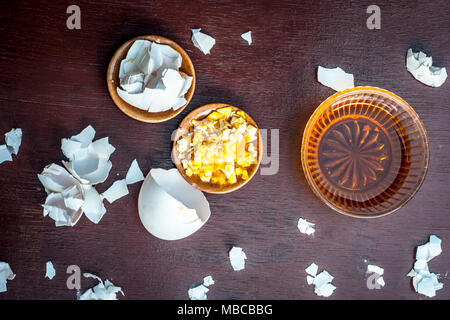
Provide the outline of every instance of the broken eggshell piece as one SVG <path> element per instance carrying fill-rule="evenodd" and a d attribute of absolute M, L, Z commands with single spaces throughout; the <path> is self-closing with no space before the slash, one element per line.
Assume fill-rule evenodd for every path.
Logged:
<path fill-rule="evenodd" d="M 71 161 L 63 161 L 63 164 L 72 175 L 84 184 L 88 184 L 93 185 L 104 182 L 108 176 L 112 166 L 112 164 L 109 158 L 115 149 L 109 142 L 108 136 L 90 143 L 85 148 L 81 142 L 78 147 L 71 146 L 70 152 L 64 146 L 68 146 L 67 140 L 63 139 L 62 146 L 63 152 Z M 70 140 L 72 142 L 76 141 Z"/>
<path fill-rule="evenodd" d="M 210 209 L 208 201 L 202 192 L 194 188 L 187 183 L 180 174 L 176 168 L 168 170 L 160 169 L 151 169 L 144 182 L 141 188 L 138 202 L 139 216 L 145 228 L 152 234 L 158 238 L 165 240 L 176 240 L 184 238 L 192 234 L 201 228 L 210 217 Z"/>
<path fill-rule="evenodd" d="M 72 226 L 77 223 L 82 214 L 81 206 L 83 205 L 84 199 L 84 193 L 81 184 L 75 179 L 62 167 L 54 163 L 45 167 L 42 173 L 37 175 L 38 177 L 44 187 L 46 192 L 48 195 L 44 205 L 42 205 L 44 209 L 44 216 L 48 215 L 54 220 L 56 226 Z"/>

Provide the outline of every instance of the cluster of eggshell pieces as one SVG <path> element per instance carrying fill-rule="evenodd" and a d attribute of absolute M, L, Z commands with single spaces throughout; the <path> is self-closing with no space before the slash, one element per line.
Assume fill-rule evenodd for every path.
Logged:
<path fill-rule="evenodd" d="M 100 195 L 94 186 L 106 180 L 112 167 L 110 156 L 116 150 L 109 142 L 108 137 L 93 141 L 95 130 L 89 125 L 78 135 L 62 139 L 61 148 L 68 161 L 62 161 L 64 167 L 54 163 L 47 165 L 38 177 L 47 192 L 47 198 L 43 205 L 44 211 L 44 216 L 50 216 L 55 222 L 56 226 L 74 226 L 78 221 L 83 213 L 94 223 L 98 223 L 106 212 L 103 202 L 106 198 L 110 203 L 119 197 L 110 194 L 119 192 L 121 197 L 127 193 L 126 184 L 144 180 L 140 191 L 138 205 L 140 218 L 145 228 L 156 237 L 166 240 L 176 240 L 189 236 L 201 228 L 210 217 L 210 209 L 209 204 L 204 194 L 185 181 L 176 168 L 168 170 L 162 169 L 151 169 L 145 180 L 135 160 L 128 171 L 125 185 L 125 191 L 117 190 L 122 188 L 117 187 L 118 181 L 114 183 L 112 187 Z"/>

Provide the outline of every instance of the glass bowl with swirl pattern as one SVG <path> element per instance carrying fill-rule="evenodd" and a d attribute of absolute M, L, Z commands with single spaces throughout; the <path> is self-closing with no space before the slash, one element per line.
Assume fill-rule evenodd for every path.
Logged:
<path fill-rule="evenodd" d="M 303 136 L 301 154 L 302 167 L 311 189 L 324 203 L 336 211 L 345 215 L 362 218 L 370 218 L 383 216 L 393 212 L 405 205 L 416 193 L 422 184 L 427 172 L 429 161 L 429 149 L 427 133 L 418 115 L 409 104 L 396 95 L 386 90 L 373 87 L 357 87 L 336 93 L 320 104 L 308 121 Z"/>

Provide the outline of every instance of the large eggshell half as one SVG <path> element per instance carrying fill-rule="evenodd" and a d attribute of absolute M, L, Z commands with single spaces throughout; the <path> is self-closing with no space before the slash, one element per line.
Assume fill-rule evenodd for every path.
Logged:
<path fill-rule="evenodd" d="M 184 238 L 192 234 L 201 228 L 210 217 L 210 210 L 208 201 L 202 192 L 192 187 L 185 181 L 176 168 L 168 170 L 160 169 L 151 169 L 149 173 L 144 181 L 139 194 L 138 204 L 139 216 L 144 226 L 150 233 L 159 238 L 165 240 L 176 240 Z"/>

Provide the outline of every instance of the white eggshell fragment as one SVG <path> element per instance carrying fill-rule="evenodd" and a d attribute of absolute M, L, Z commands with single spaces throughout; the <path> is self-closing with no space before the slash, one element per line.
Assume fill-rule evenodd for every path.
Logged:
<path fill-rule="evenodd" d="M 210 217 L 210 210 L 208 201 L 202 192 L 189 185 L 179 173 L 177 169 L 163 170 L 165 169 L 152 169 L 144 181 L 140 191 L 138 203 L 139 215 L 144 226 L 150 233 L 159 238 L 165 240 L 176 240 L 184 238 L 199 230 Z"/>
<path fill-rule="evenodd" d="M 48 195 L 44 205 L 42 205 L 44 209 L 44 216 L 48 216 L 55 221 L 56 226 L 74 226 L 82 215 L 81 207 L 84 202 L 84 198 L 83 189 L 79 181 L 75 179 L 62 167 L 53 163 L 44 168 L 41 174 L 38 174 L 38 177 L 45 189 Z"/>
<path fill-rule="evenodd" d="M 63 151 L 66 155 L 72 153 L 72 157 L 69 157 L 70 161 L 63 161 L 63 163 L 69 172 L 76 178 L 84 184 L 88 184 L 93 185 L 104 182 L 108 176 L 112 166 L 112 164 L 109 158 L 115 149 L 109 142 L 108 136 L 90 143 L 89 143 L 87 147 L 83 147 L 83 143 L 80 142 L 80 146 L 77 150 L 74 145 L 68 146 L 63 138 L 62 145 Z"/>
<path fill-rule="evenodd" d="M 242 38 L 248 42 L 248 45 L 251 45 L 252 43 L 252 38 L 251 31 L 247 31 L 249 32 L 246 32 L 242 34 L 241 35 Z"/>
<path fill-rule="evenodd" d="M 126 183 L 129 184 L 133 184 L 144 180 L 144 177 L 142 172 L 138 164 L 136 159 L 134 159 L 130 167 L 127 172 L 126 177 Z"/>
<path fill-rule="evenodd" d="M 52 163 L 52 164 L 46 166 L 43 170 L 41 174 L 37 174 L 39 179 L 48 194 L 52 192 L 61 192 L 74 185 L 79 185 L 80 183 L 62 167 L 56 164 Z"/>
<path fill-rule="evenodd" d="M 4 145 L 0 145 L 0 163 L 2 163 L 6 161 L 12 161 L 12 158 L 11 153 L 7 145 L 5 143 Z"/>
<path fill-rule="evenodd" d="M 21 144 L 22 138 L 22 129 L 18 128 L 17 129 L 13 129 L 7 133 L 5 134 L 5 138 L 6 144 L 10 150 L 12 155 L 13 154 L 18 155 L 18 152 Z"/>
<path fill-rule="evenodd" d="M 229 252 L 229 258 L 232 266 L 235 271 L 239 271 L 245 269 L 245 260 L 248 258 L 242 248 L 234 246 L 233 246 L 231 250 Z"/>
<path fill-rule="evenodd" d="M 125 178 L 121 180 L 118 180 L 114 182 L 110 188 L 109 188 L 102 194 L 105 199 L 110 203 L 112 203 L 118 199 L 123 197 L 124 196 L 129 194 L 129 192 Z"/>
<path fill-rule="evenodd" d="M 210 54 L 210 51 L 215 44 L 216 42 L 214 38 L 204 33 L 202 33 L 200 28 L 198 29 L 192 29 L 192 35 L 191 39 L 194 45 L 199 49 L 206 55 L 206 54 Z"/>
<path fill-rule="evenodd" d="M 5 262 L 1 262 L 0 260 L 0 293 L 8 291 L 7 290 L 7 285 L 6 285 L 8 280 L 12 280 L 14 279 L 16 275 L 13 272 L 9 264 Z"/>
<path fill-rule="evenodd" d="M 121 287 L 115 286 L 111 281 L 107 280 L 103 282 L 101 278 L 95 275 L 88 273 L 84 273 L 83 276 L 87 278 L 92 278 L 96 279 L 99 283 L 94 287 L 89 289 L 80 296 L 78 300 L 118 300 L 117 295 L 120 292 L 124 297 L 125 295 L 123 291 L 122 291 Z"/>
<path fill-rule="evenodd" d="M 333 68 L 326 68 L 319 66 L 317 70 L 317 78 L 319 82 L 325 86 L 329 87 L 336 91 L 342 91 L 354 87 L 354 78 L 353 74 L 347 73 L 339 67 Z"/>
<path fill-rule="evenodd" d="M 53 279 L 56 273 L 53 263 L 51 261 L 47 261 L 46 264 L 46 272 L 45 277 L 51 280 Z"/>
<path fill-rule="evenodd" d="M 62 193 L 52 193 L 47 196 L 45 203 L 41 206 L 44 208 L 44 216 L 48 216 L 54 220 L 56 226 L 74 226 L 78 221 L 82 214 L 82 212 L 80 209 L 76 210 L 67 207 L 66 203 L 65 198 Z M 79 199 L 82 199 L 82 195 L 81 193 L 78 195 Z"/>
<path fill-rule="evenodd" d="M 414 53 L 411 48 L 407 50 L 406 65 L 407 69 L 414 77 L 414 78 L 426 85 L 433 87 L 440 87 L 446 81 L 447 77 L 447 72 L 445 67 L 439 67 L 433 66 L 433 60 L 431 56 L 427 56 L 424 52 L 419 51 Z"/>
<path fill-rule="evenodd" d="M 89 185 L 84 185 L 83 187 L 85 198 L 85 200 L 83 204 L 82 209 L 88 219 L 92 221 L 93 223 L 98 224 L 106 212 L 106 208 L 105 208 L 103 203 L 103 199 L 94 187 Z"/>

